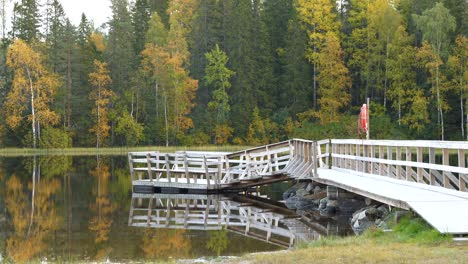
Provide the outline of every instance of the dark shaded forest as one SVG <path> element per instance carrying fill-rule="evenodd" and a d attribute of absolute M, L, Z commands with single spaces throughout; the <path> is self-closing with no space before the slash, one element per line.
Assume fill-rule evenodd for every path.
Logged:
<path fill-rule="evenodd" d="M 79 25 L 73 25 L 67 17 L 59 0 L 23 0 L 14 2 L 1 0 L 2 34 L 0 65 L 0 147 L 33 147 L 50 148 L 155 145 L 262 144 L 295 137 L 313 139 L 358 137 L 357 120 L 360 107 L 370 97 L 371 139 L 415 139 L 464 140 L 468 138 L 468 77 L 467 2 L 463 0 L 367 0 L 139 0 L 111 0 L 112 17 L 106 24 L 96 25 L 83 14 Z M 9 12 L 8 5 L 13 5 L 13 12 Z"/>

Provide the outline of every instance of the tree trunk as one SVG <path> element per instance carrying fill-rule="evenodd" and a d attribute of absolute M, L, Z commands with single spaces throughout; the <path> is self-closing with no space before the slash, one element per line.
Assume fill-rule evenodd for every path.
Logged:
<path fill-rule="evenodd" d="M 35 107 L 34 103 L 35 97 L 34 92 L 33 85 L 30 73 L 29 68 L 26 68 L 27 73 L 29 81 L 31 97 L 30 99 L 31 103 L 32 124 L 33 142 L 33 148 L 35 149 L 37 146 L 37 142 L 36 135 L 37 137 L 36 126 L 36 120 Z"/>
<path fill-rule="evenodd" d="M 169 138 L 168 120 L 167 105 L 167 96 L 165 93 L 164 98 L 164 108 L 165 124 L 166 141 L 166 146 L 169 146 L 169 141 L 168 136 Z"/>
<path fill-rule="evenodd" d="M 100 138 L 100 127 L 101 123 L 100 118 L 100 110 L 101 92 L 101 86 L 99 83 L 98 88 L 98 94 L 97 111 L 97 118 L 96 135 L 97 140 L 96 143 L 96 148 L 99 148 Z"/>
<path fill-rule="evenodd" d="M 32 170 L 33 168 L 32 175 L 32 192 L 31 209 L 30 220 L 28 230 L 28 237 L 30 234 L 33 223 L 35 208 L 35 198 L 36 180 L 36 171 L 37 165 L 36 167 L 37 159 L 35 155 L 33 158 L 33 165 Z"/>
<path fill-rule="evenodd" d="M 68 49 L 67 58 L 67 94 L 66 113 L 67 111 L 66 118 L 66 126 L 69 130 L 71 127 L 71 105 L 72 85 L 72 78 L 71 73 L 72 75 L 71 58 L 71 48 Z"/>
<path fill-rule="evenodd" d="M 385 68 L 384 85 L 384 108 L 386 108 L 387 100 L 387 82 L 388 68 L 389 50 L 389 36 L 387 36 L 386 51 Z"/>
<path fill-rule="evenodd" d="M 465 134 L 464 125 L 465 127 L 464 120 L 464 112 L 463 97 L 463 93 L 461 90 L 460 97 L 460 106 L 461 116 L 460 114 L 461 118 L 461 130 L 462 138 L 465 138 Z"/>
<path fill-rule="evenodd" d="M 439 66 L 437 66 L 436 69 L 436 87 L 437 101 L 438 113 L 440 122 L 441 136 L 441 140 L 443 140 L 445 139 L 444 134 L 444 124 L 443 113 L 441 103 L 440 95 L 439 80 Z"/>

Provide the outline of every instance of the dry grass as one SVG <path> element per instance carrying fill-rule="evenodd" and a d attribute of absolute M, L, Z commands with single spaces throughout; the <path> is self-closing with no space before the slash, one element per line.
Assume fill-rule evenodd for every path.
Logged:
<path fill-rule="evenodd" d="M 452 244 L 436 245 L 423 245 L 393 242 L 389 243 L 381 243 L 371 240 L 365 241 L 360 241 L 354 244 L 347 240 L 351 243 L 343 243 L 339 245 L 314 246 L 285 252 L 252 255 L 241 258 L 234 261 L 236 263 L 283 263 L 328 263 L 412 263 L 468 263 L 468 245 L 456 245 Z"/>
<path fill-rule="evenodd" d="M 393 225 L 393 232 L 386 233 L 378 229 L 369 230 L 363 236 L 353 236 L 344 238 L 332 237 L 326 237 L 308 244 L 301 245 L 298 249 L 274 253 L 248 255 L 233 262 L 240 263 L 350 263 L 443 263 L 468 263 L 468 243 L 460 244 L 453 242 L 452 237 L 446 235 L 442 235 L 432 228 L 420 218 L 405 218 L 398 223 Z"/>

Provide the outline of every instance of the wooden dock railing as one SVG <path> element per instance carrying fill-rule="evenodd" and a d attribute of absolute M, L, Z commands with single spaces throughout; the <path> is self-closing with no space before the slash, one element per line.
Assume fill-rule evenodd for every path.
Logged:
<path fill-rule="evenodd" d="M 324 163 L 318 158 L 322 157 L 320 147 L 316 141 L 295 139 L 232 153 L 216 152 L 195 152 L 187 151 L 172 153 L 148 152 L 130 152 L 128 156 L 132 182 L 141 185 L 150 185 L 164 187 L 186 188 L 189 184 L 191 188 L 208 189 L 219 189 L 235 184 L 263 179 L 280 175 L 287 175 L 292 178 L 305 179 L 317 174 L 317 167 Z"/>
<path fill-rule="evenodd" d="M 325 156 L 331 157 L 331 160 L 327 159 L 325 166 L 330 167 L 356 171 L 398 179 L 463 191 L 468 191 L 468 169 L 466 165 L 467 160 L 466 156 L 468 148 L 468 142 L 400 140 L 362 140 L 340 139 L 331 139 L 326 151 Z"/>
<path fill-rule="evenodd" d="M 313 141 L 298 139 L 285 141 L 232 153 L 216 152 L 192 152 L 188 151 L 172 153 L 146 152 L 129 152 L 129 164 L 133 183 L 139 185 L 150 185 L 162 187 L 167 187 L 201 189 L 222 189 L 239 183 L 256 182 L 261 185 L 262 181 L 273 177 L 282 176 L 294 179 L 311 179 L 319 176 L 318 168 L 341 169 L 350 170 L 442 187 L 463 191 L 468 191 L 468 177 L 467 158 L 468 142 L 432 141 L 376 140 L 333 139 L 318 141 Z"/>

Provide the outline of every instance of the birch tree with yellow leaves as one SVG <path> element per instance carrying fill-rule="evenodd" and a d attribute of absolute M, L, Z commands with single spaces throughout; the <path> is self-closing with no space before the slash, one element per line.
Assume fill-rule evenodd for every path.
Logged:
<path fill-rule="evenodd" d="M 23 121 L 31 122 L 32 138 L 33 148 L 37 148 L 37 143 L 40 138 L 41 127 L 44 126 L 57 124 L 59 120 L 59 116 L 50 108 L 57 90 L 60 85 L 60 78 L 46 69 L 42 55 L 35 50 L 22 40 L 18 39 L 10 46 L 7 55 L 7 65 L 13 72 L 13 79 L 11 89 L 7 96 L 4 108 L 7 116 L 6 122 L 10 127 L 14 129 L 20 126 Z"/>

